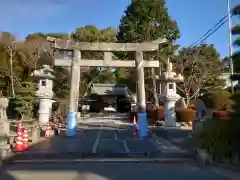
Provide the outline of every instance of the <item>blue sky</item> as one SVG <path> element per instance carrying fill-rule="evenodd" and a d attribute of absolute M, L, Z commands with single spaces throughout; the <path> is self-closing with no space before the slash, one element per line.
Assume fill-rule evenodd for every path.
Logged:
<path fill-rule="evenodd" d="M 57 32 L 62 33 L 74 31 L 77 27 L 88 25 L 95 25 L 100 28 L 111 26 L 117 27 L 126 7 L 130 2 L 130 0 L 37 0 L 0 0 L 0 31 L 10 31 L 19 39 L 23 39 L 28 34 L 35 32 L 41 32 L 45 33 L 52 32 Z M 178 42 L 180 45 L 187 46 L 191 44 L 200 37 L 211 27 L 223 17 L 227 12 L 226 0 L 166 0 L 170 15 L 178 24 L 182 35 Z M 228 55 L 228 44 L 227 23 L 205 42 L 207 43 L 213 43 L 222 56 Z M 232 5 L 236 5 L 239 0 L 231 0 Z M 233 24 L 237 23 L 238 20 L 234 17 Z"/>

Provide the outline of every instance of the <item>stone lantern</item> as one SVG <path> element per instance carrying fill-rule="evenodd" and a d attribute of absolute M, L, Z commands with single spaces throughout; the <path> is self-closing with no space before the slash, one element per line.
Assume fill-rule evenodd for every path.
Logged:
<path fill-rule="evenodd" d="M 182 82 L 183 80 L 183 76 L 179 74 L 177 75 L 172 69 L 172 63 L 168 61 L 166 71 L 160 76 L 161 86 L 161 93 L 160 98 L 164 103 L 165 124 L 165 126 L 174 127 L 176 127 L 176 122 L 175 103 L 182 97 L 178 94 L 177 93 L 176 82 Z"/>
<path fill-rule="evenodd" d="M 38 117 L 38 121 L 40 126 L 42 126 L 49 122 L 50 117 L 52 112 L 52 107 L 53 99 L 52 99 L 54 95 L 53 90 L 53 81 L 55 78 L 53 75 L 53 70 L 48 66 L 50 65 L 43 65 L 43 68 L 38 70 L 34 70 L 33 74 L 38 81 L 37 87 L 36 96 L 38 99 L 39 104 Z"/>
<path fill-rule="evenodd" d="M 6 98 L 1 97 L 0 100 L 0 161 L 6 157 L 10 151 L 10 145 L 8 143 L 8 138 L 10 134 L 10 125 L 7 117 L 6 110 L 8 106 L 9 100 Z"/>

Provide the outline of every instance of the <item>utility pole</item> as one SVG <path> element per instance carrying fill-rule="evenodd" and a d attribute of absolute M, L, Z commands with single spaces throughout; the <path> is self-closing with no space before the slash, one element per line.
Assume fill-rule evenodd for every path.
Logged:
<path fill-rule="evenodd" d="M 227 0 L 228 14 L 228 34 L 229 38 L 228 36 L 229 40 L 229 50 L 230 66 L 230 71 L 231 77 L 234 73 L 233 61 L 232 57 L 233 53 L 232 46 L 232 34 L 231 29 L 232 31 L 231 15 L 231 9 L 230 0 Z M 234 93 L 234 87 L 233 80 L 231 80 L 231 92 Z"/>

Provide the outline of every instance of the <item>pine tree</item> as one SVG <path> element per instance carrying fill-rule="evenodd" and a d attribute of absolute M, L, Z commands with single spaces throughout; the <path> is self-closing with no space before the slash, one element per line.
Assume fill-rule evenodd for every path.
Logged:
<path fill-rule="evenodd" d="M 176 21 L 172 20 L 168 13 L 168 9 L 166 8 L 164 0 L 135 0 L 126 8 L 125 14 L 122 18 L 120 24 L 117 35 L 117 41 L 123 43 L 130 42 L 134 43 L 148 41 L 153 41 L 164 37 L 168 39 L 170 43 L 168 47 L 163 49 L 163 47 L 161 44 L 161 52 L 155 53 L 157 52 L 147 54 L 146 52 L 144 56 L 151 56 L 151 58 L 156 59 L 160 61 L 166 61 L 168 56 L 174 52 L 174 48 L 168 48 L 172 46 L 172 42 L 180 37 L 180 33 Z M 121 83 L 126 83 L 131 90 L 135 92 L 135 88 L 136 76 L 135 69 L 128 68 L 125 73 L 130 75 L 128 76 L 117 80 Z M 135 58 L 130 53 L 124 55 L 120 58 L 126 59 L 125 58 L 133 60 Z"/>
<path fill-rule="evenodd" d="M 117 40 L 120 42 L 139 42 L 156 40 L 156 39 L 164 37 L 171 41 L 178 39 L 180 35 L 178 27 L 175 21 L 171 19 L 171 18 L 168 14 L 168 10 L 165 6 L 165 0 L 138 0 L 132 2 L 127 8 L 125 12 L 125 16 L 122 17 L 117 36 Z"/>

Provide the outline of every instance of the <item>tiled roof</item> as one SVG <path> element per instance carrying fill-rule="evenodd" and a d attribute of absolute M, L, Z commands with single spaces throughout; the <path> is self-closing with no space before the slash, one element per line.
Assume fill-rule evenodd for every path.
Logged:
<path fill-rule="evenodd" d="M 91 94 L 106 95 L 125 95 L 129 93 L 128 91 L 128 87 L 126 85 L 118 84 L 92 84 L 90 92 Z"/>

